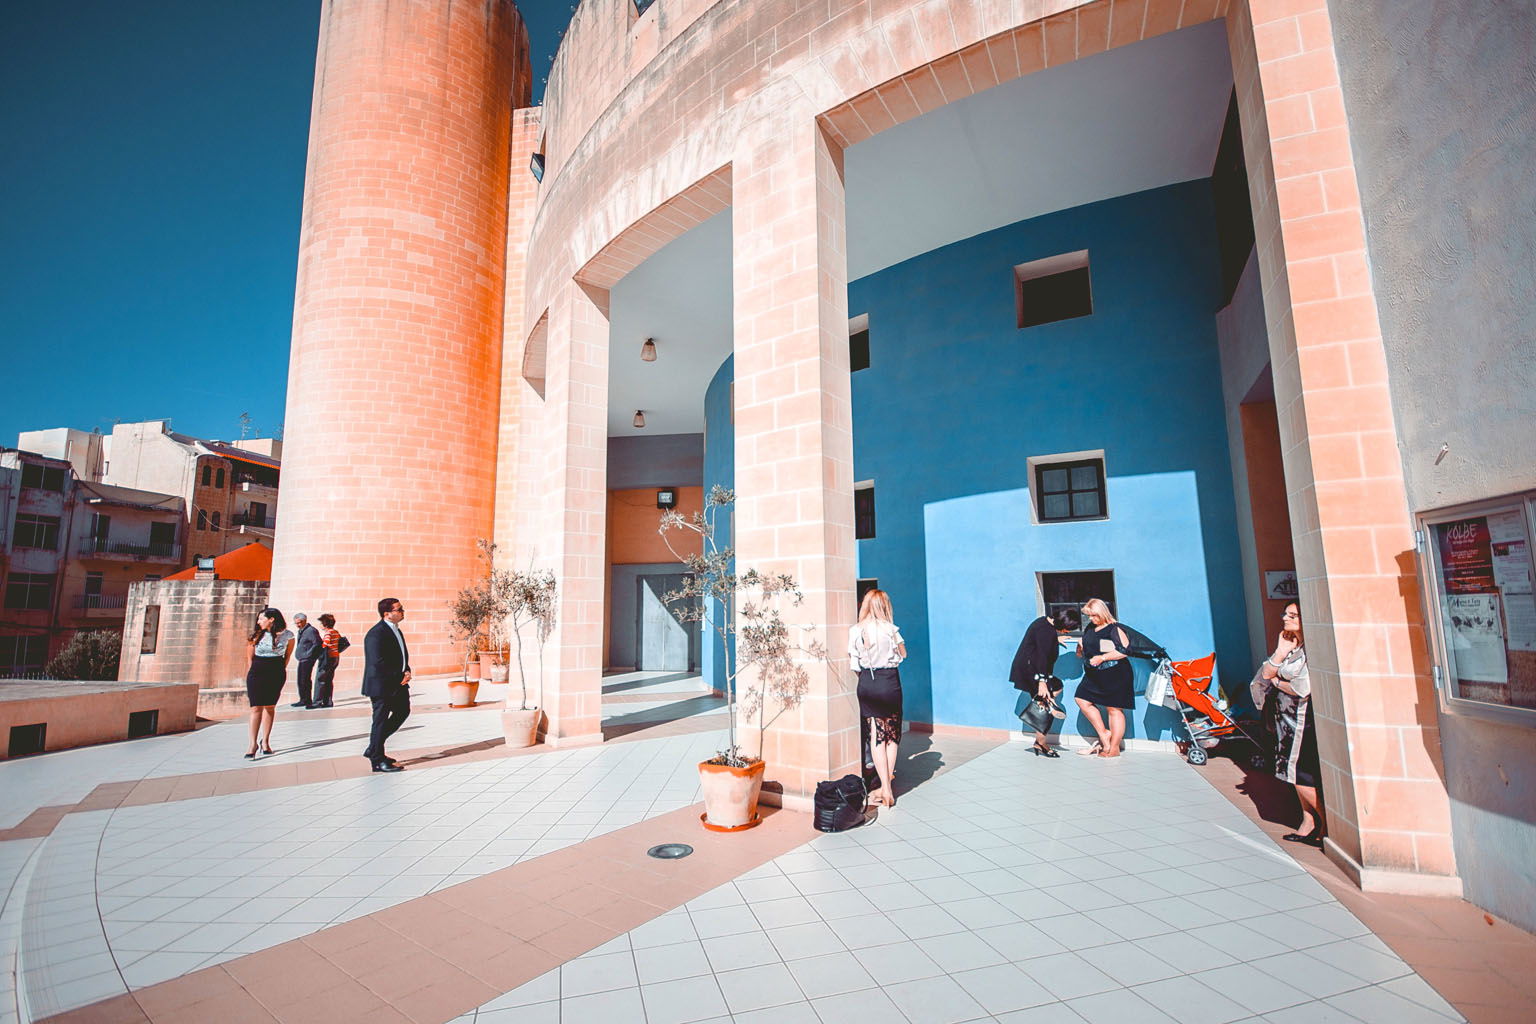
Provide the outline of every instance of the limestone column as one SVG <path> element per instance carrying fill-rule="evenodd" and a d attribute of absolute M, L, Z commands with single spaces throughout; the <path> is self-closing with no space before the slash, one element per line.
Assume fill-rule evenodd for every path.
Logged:
<path fill-rule="evenodd" d="M 1287 487 L 1320 747 L 1329 832 L 1327 852 L 1368 889 L 1459 894 L 1438 728 L 1438 703 L 1431 679 L 1413 555 L 1414 544 L 1348 129 L 1326 0 L 1253 0 L 1233 4 L 1228 21 L 1250 181 Z"/>
<path fill-rule="evenodd" d="M 544 649 L 542 705 L 546 711 L 545 741 L 555 747 L 601 742 L 601 686 L 604 625 L 608 358 L 608 292 L 602 289 L 567 280 L 556 288 L 545 321 L 538 330 L 544 356 L 544 395 L 542 401 L 524 402 L 525 436 L 538 439 L 519 486 L 523 512 L 519 517 L 519 568 L 553 569 L 559 585 L 556 629 Z M 530 661 L 529 672 L 539 671 Z"/>
<path fill-rule="evenodd" d="M 806 806 L 817 782 L 855 771 L 859 755 L 857 709 L 843 655 L 848 627 L 854 618 L 855 562 L 851 414 L 847 322 L 847 263 L 842 152 L 810 118 L 796 124 L 786 116 L 783 124 L 761 124 L 761 137 L 739 154 L 733 173 L 734 392 L 737 568 L 791 573 L 804 591 L 804 604 L 785 613 L 792 624 L 811 624 L 813 631 L 795 636 L 822 640 L 837 662 L 805 661 L 810 689 L 799 706 L 780 715 L 763 736 L 761 753 L 767 762 L 766 778 L 783 783 L 785 805 Z M 758 722 L 742 720 L 741 737 L 750 751 L 758 746 Z"/>
<path fill-rule="evenodd" d="M 272 590 L 273 602 L 285 611 L 333 612 L 358 651 L 342 661 L 342 685 L 355 681 L 361 669 L 361 636 L 377 619 L 376 600 L 391 595 L 405 602 L 414 667 L 420 673 L 453 669 L 460 662 L 447 633 L 447 601 L 477 570 L 476 539 L 492 535 L 511 109 L 529 99 L 526 32 L 512 0 L 449 4 L 436 0 L 326 0 L 322 10 L 301 234 Z M 245 369 L 268 373 L 270 354 L 254 353 Z"/>

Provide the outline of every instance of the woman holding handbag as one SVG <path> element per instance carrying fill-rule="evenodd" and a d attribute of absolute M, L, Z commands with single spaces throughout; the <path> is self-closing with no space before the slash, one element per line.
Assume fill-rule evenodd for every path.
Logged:
<path fill-rule="evenodd" d="M 1037 618 L 1027 629 L 1012 662 L 1009 677 L 1016 690 L 1022 691 L 1018 713 L 1024 724 L 1035 732 L 1035 741 L 1031 751 L 1037 756 L 1056 758 L 1060 755 L 1048 742 L 1048 734 L 1054 722 L 1066 717 L 1058 702 L 1064 683 L 1053 674 L 1058 652 L 1059 637 L 1078 630 L 1080 623 L 1078 613 L 1072 609 L 1065 609 L 1054 614 Z"/>
<path fill-rule="evenodd" d="M 1275 776 L 1294 787 L 1301 805 L 1302 821 L 1295 831 L 1282 837 L 1286 841 L 1322 848 L 1322 818 L 1317 787 L 1321 772 L 1314 717 L 1310 707 L 1310 680 L 1304 644 L 1299 603 L 1291 602 L 1284 608 L 1281 631 L 1272 654 L 1261 663 L 1258 682 L 1273 688 L 1276 741 Z"/>

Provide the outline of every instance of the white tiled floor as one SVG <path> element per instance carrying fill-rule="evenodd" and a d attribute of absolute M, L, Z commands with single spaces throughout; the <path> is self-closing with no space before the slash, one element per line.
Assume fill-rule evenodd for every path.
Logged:
<path fill-rule="evenodd" d="M 922 785 L 869 827 L 822 837 L 460 1018 L 465 1023 L 604 1020 L 605 1024 L 676 1024 L 712 1020 L 782 1024 L 898 1020 L 929 1024 L 978 1020 L 1134 1024 L 1164 1020 L 1209 1024 L 1239 1021 L 1441 1021 L 1462 1019 L 1397 957 L 1218 793 L 1173 755 L 1139 754 L 1117 764 L 1074 758 L 1042 763 L 1011 743 Z"/>
<path fill-rule="evenodd" d="M 42 847 L 26 898 L 22 980 L 36 1017 L 72 1008 L 268 947 L 696 802 L 698 750 L 717 738 L 702 734 L 551 752 L 540 756 L 479 761 L 381 778 L 372 776 L 278 789 L 68 815 Z"/>

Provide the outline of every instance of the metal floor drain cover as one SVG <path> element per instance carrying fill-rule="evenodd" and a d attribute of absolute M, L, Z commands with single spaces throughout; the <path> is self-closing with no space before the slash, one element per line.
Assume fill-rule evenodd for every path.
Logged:
<path fill-rule="evenodd" d="M 668 843 L 652 847 L 646 853 L 651 857 L 661 859 L 678 859 L 690 855 L 693 851 L 693 846 L 681 843 Z"/>

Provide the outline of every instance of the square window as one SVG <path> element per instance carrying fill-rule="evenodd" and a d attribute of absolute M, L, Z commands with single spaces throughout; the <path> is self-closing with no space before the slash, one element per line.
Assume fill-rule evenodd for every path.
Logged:
<path fill-rule="evenodd" d="M 128 731 L 127 735 L 129 739 L 156 735 L 158 726 L 158 709 L 131 712 L 129 716 Z"/>
<path fill-rule="evenodd" d="M 46 747 L 46 723 L 13 726 L 10 730 L 7 754 L 12 757 L 42 753 Z"/>
<path fill-rule="evenodd" d="M 861 608 L 865 597 L 870 591 L 878 589 L 879 585 L 878 578 L 866 578 L 857 580 L 856 587 L 856 614 L 858 609 Z"/>
<path fill-rule="evenodd" d="M 1060 572 L 1043 572 L 1038 574 L 1040 591 L 1045 615 L 1050 616 L 1067 609 L 1080 610 L 1082 605 L 1091 598 L 1103 600 L 1118 618 L 1114 590 L 1114 574 L 1112 570 Z"/>
<path fill-rule="evenodd" d="M 7 582 L 4 599 L 4 607 L 9 610 L 46 611 L 50 608 L 54 581 L 54 574 L 33 574 L 12 572 Z"/>
<path fill-rule="evenodd" d="M 15 518 L 14 546 L 47 550 L 57 550 L 58 546 L 60 521 L 58 517 L 44 516 L 22 513 L 18 513 Z"/>
<path fill-rule="evenodd" d="M 1023 328 L 1091 315 L 1093 311 L 1091 277 L 1087 249 L 1014 266 L 1017 326 Z"/>
<path fill-rule="evenodd" d="M 1039 523 L 1107 519 L 1104 462 L 1101 454 L 1090 458 L 1068 456 L 1056 457 L 1050 463 L 1031 459 L 1034 470 L 1034 490 L 1036 513 Z"/>
<path fill-rule="evenodd" d="M 869 314 L 862 314 L 849 320 L 849 333 L 850 373 L 865 369 L 870 366 L 869 321 Z"/>
<path fill-rule="evenodd" d="M 855 536 L 857 540 L 872 539 L 876 536 L 875 515 L 875 496 L 873 483 L 855 486 L 854 494 Z"/>

